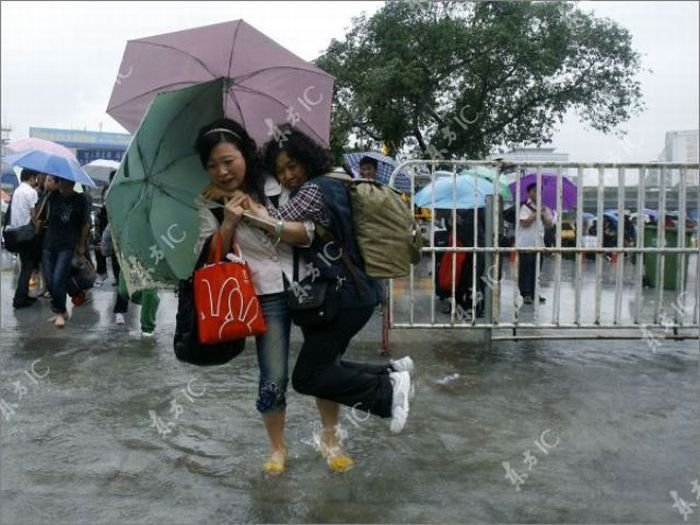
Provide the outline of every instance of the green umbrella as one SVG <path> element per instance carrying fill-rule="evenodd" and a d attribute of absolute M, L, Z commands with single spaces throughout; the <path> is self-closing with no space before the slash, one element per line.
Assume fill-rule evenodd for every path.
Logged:
<path fill-rule="evenodd" d="M 483 166 L 476 166 L 462 170 L 458 175 L 470 175 L 488 180 L 495 185 L 496 181 L 496 170 Z M 512 194 L 509 188 L 506 176 L 502 175 L 499 178 L 499 193 L 505 200 L 510 201 L 512 200 Z"/>
<path fill-rule="evenodd" d="M 198 237 L 199 223 L 195 201 L 209 181 L 194 148 L 197 133 L 202 126 L 224 116 L 223 105 L 223 78 L 156 96 L 130 144 L 106 196 L 106 205 L 114 241 L 129 292 L 156 287 L 169 287 L 190 276 L 196 262 L 194 245 Z"/>

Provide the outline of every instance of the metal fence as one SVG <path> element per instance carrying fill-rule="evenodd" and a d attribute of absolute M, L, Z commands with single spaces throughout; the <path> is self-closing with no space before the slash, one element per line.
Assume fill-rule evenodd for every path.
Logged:
<path fill-rule="evenodd" d="M 391 178 L 401 171 L 411 177 L 410 203 L 414 210 L 416 190 L 441 178 L 452 180 L 452 208 L 436 210 L 434 191 L 423 229 L 427 238 L 423 248 L 423 260 L 406 278 L 389 281 L 385 329 L 438 328 L 490 330 L 491 339 L 590 338 L 647 338 L 663 329 L 663 338 L 698 338 L 700 323 L 700 259 L 698 255 L 700 188 L 695 179 L 688 185 L 689 175 L 696 177 L 698 163 L 622 163 L 524 162 L 506 167 L 502 162 L 425 160 L 410 160 L 399 165 Z M 531 248 L 509 243 L 506 228 L 519 240 L 521 227 L 518 218 L 521 202 L 514 198 L 515 224 L 509 228 L 503 217 L 508 198 L 499 197 L 504 184 L 513 183 L 515 195 L 521 195 L 521 175 L 527 172 L 535 174 L 537 191 L 540 196 L 544 177 L 556 180 L 556 204 L 551 206 L 555 219 L 553 245 Z M 479 196 L 476 183 L 473 187 L 475 201 L 484 196 L 485 208 L 460 209 L 458 185 L 461 170 L 485 167 L 493 170 L 493 195 Z M 517 284 L 523 253 L 535 253 L 535 287 L 532 305 L 524 304 Z M 452 257 L 451 289 L 445 300 L 446 290 L 438 288 L 437 270 L 446 257 Z M 649 190 L 657 196 L 656 226 L 646 224 L 645 207 Z M 617 180 L 617 209 L 604 210 L 604 196 L 612 191 L 608 180 L 612 172 Z M 570 182 L 576 186 L 576 204 L 567 210 L 562 199 L 564 184 Z M 575 231 L 575 238 L 562 245 L 564 212 L 571 214 L 570 225 Z M 473 228 L 466 246 L 457 246 L 459 220 Z M 597 189 L 596 209 L 584 210 L 584 187 L 590 195 L 592 185 Z M 457 274 L 458 254 L 466 254 L 469 273 Z M 536 219 L 537 237 L 542 236 L 544 225 Z M 541 197 L 535 205 L 538 218 L 543 209 Z M 679 217 L 676 227 L 667 225 L 669 219 Z M 565 177 L 564 170 L 575 170 L 574 177 Z M 540 304 L 539 297 L 546 290 L 546 304 Z M 636 223 L 630 231 L 630 220 L 636 212 Z M 677 210 L 666 209 L 669 201 L 677 205 Z M 445 245 L 444 236 L 451 234 L 451 244 Z M 650 185 L 648 173 L 658 174 Z M 437 234 L 442 234 L 442 242 L 437 242 Z M 447 230 L 438 223 L 448 222 Z M 388 345 L 388 331 L 383 345 Z"/>

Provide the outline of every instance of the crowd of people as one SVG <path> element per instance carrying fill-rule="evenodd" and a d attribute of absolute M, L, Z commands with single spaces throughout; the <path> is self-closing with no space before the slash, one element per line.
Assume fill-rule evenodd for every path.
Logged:
<path fill-rule="evenodd" d="M 92 215 L 92 200 L 89 194 L 76 192 L 73 181 L 23 168 L 20 178 L 21 182 L 14 192 L 8 209 L 6 226 L 11 229 L 33 224 L 36 233 L 32 240 L 21 245 L 17 251 L 20 264 L 13 301 L 13 308 L 20 309 L 31 307 L 41 299 L 49 300 L 53 315 L 48 320 L 58 328 L 63 328 L 69 318 L 67 303 L 69 297 L 75 308 L 92 301 L 90 288 L 107 283 L 107 258 L 111 258 L 114 286 L 119 286 L 114 309 L 114 321 L 116 325 L 124 324 L 130 298 L 120 271 L 119 261 L 111 245 L 110 229 L 106 209 L 102 206 L 93 226 Z M 147 291 L 130 300 L 142 305 L 141 320 L 142 336 L 147 337 L 153 336 L 158 300 L 157 291 Z M 91 251 L 90 233 L 94 226 L 95 242 Z M 30 295 L 30 282 L 39 290 Z M 103 196 L 108 187 L 104 186 Z"/>

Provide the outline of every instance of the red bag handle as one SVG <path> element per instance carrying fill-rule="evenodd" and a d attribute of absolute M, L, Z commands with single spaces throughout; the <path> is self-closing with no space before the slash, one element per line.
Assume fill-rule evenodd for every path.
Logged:
<path fill-rule="evenodd" d="M 219 229 L 217 232 L 213 235 L 209 250 L 209 254 L 207 264 L 213 264 L 222 261 L 222 252 L 223 238 Z M 233 246 L 237 251 L 238 258 L 242 258 L 242 254 L 240 248 L 232 241 Z"/>
<path fill-rule="evenodd" d="M 213 264 L 217 262 L 221 261 L 221 255 L 223 240 L 221 233 L 218 229 L 214 235 L 213 235 L 209 251 L 208 264 Z"/>

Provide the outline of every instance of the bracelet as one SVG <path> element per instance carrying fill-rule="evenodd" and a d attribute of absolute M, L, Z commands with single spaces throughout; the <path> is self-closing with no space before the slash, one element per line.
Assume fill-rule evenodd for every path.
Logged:
<path fill-rule="evenodd" d="M 276 247 L 279 242 L 280 242 L 281 238 L 282 231 L 284 227 L 284 221 L 282 220 L 278 220 L 275 225 L 275 234 L 276 240 L 275 238 L 274 246 Z"/>

